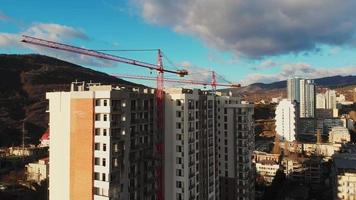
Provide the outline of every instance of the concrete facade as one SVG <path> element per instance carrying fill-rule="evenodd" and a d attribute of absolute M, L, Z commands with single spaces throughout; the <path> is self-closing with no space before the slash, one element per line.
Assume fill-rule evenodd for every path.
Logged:
<path fill-rule="evenodd" d="M 92 199 L 96 200 L 121 199 L 155 199 L 154 179 L 155 173 L 152 159 L 154 146 L 152 142 L 155 131 L 154 114 L 154 91 L 150 89 L 133 89 L 117 88 L 92 84 L 74 83 L 70 92 L 51 92 L 46 94 L 49 104 L 51 138 L 50 143 L 50 164 L 49 199 Z"/>
<path fill-rule="evenodd" d="M 277 105 L 275 113 L 276 127 L 276 131 L 277 135 L 280 139 L 280 141 L 288 141 L 290 142 L 296 140 L 297 127 L 298 119 L 298 108 L 297 103 L 286 99 L 284 99 Z"/>

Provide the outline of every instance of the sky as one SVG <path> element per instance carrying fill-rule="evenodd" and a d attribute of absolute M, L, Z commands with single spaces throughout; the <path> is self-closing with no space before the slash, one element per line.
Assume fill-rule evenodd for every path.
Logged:
<path fill-rule="evenodd" d="M 34 46 L 19 42 L 22 34 L 33 36 L 95 50 L 125 50 L 162 49 L 164 56 L 163 62 L 166 69 L 187 69 L 191 74 L 188 79 L 211 81 L 211 69 L 220 74 L 218 82 L 228 81 L 245 85 L 257 82 L 269 83 L 295 76 L 310 78 L 315 78 L 339 75 L 356 75 L 356 0 L 313 0 L 220 0 L 105 0 L 47 1 L 41 0 L 29 1 L 0 0 L 0 53 L 10 54 L 37 53 L 55 57 L 110 74 L 120 74 L 152 76 L 156 73 L 137 67 Z M 156 51 L 114 51 L 107 53 L 156 64 L 157 55 Z M 166 77 L 175 77 L 166 72 Z"/>

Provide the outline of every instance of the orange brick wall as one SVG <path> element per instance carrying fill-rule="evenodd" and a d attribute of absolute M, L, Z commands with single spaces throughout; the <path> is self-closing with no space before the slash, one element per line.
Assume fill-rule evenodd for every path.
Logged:
<path fill-rule="evenodd" d="M 71 114 L 70 157 L 70 200 L 89 200 L 93 199 L 93 143 L 94 137 L 93 133 L 94 125 L 94 99 L 71 99 Z"/>

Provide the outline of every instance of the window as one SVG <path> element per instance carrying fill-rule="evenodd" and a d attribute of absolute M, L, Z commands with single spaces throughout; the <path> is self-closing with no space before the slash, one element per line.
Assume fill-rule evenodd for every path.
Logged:
<path fill-rule="evenodd" d="M 113 159 L 113 165 L 112 163 L 113 167 L 117 167 L 118 165 L 118 159 L 116 158 Z"/>
<path fill-rule="evenodd" d="M 182 150 L 182 147 L 178 145 L 176 147 L 176 151 L 179 152 L 183 151 Z"/>
<path fill-rule="evenodd" d="M 100 174 L 97 172 L 95 172 L 94 175 L 94 180 L 100 180 Z"/>
<path fill-rule="evenodd" d="M 106 181 L 106 174 L 104 172 L 102 175 L 102 181 Z"/>
<path fill-rule="evenodd" d="M 95 114 L 95 121 L 100 121 L 100 114 Z"/>
<path fill-rule="evenodd" d="M 181 101 L 179 100 L 177 100 L 176 103 L 177 106 L 181 106 Z"/>
<path fill-rule="evenodd" d="M 94 146 L 95 151 L 96 150 L 100 150 L 100 143 L 95 143 Z"/>
<path fill-rule="evenodd" d="M 118 144 L 116 143 L 113 144 L 114 152 L 118 152 L 119 151 L 118 146 Z"/>
<path fill-rule="evenodd" d="M 106 136 L 107 134 L 107 129 L 103 129 L 103 136 Z"/>
<path fill-rule="evenodd" d="M 100 195 L 100 188 L 96 187 L 94 187 L 94 194 L 96 195 Z"/>
<path fill-rule="evenodd" d="M 103 106 L 107 106 L 108 104 L 107 105 L 107 100 L 104 100 L 103 102 Z"/>
<path fill-rule="evenodd" d="M 104 142 L 103 147 L 103 151 L 106 151 L 106 144 Z"/>
<path fill-rule="evenodd" d="M 101 129 L 97 128 L 95 130 L 95 135 L 99 136 L 100 134 L 100 130 Z"/>
<path fill-rule="evenodd" d="M 107 114 L 104 114 L 103 117 L 103 121 L 107 121 L 108 119 Z"/>
<path fill-rule="evenodd" d="M 95 101 L 95 105 L 98 106 L 100 106 L 100 99 L 96 99 Z"/>
<path fill-rule="evenodd" d="M 181 188 L 182 187 L 182 183 L 180 181 L 176 181 L 176 186 L 177 188 Z"/>
<path fill-rule="evenodd" d="M 176 129 L 181 129 L 181 124 L 182 123 L 178 122 L 176 124 Z"/>
<path fill-rule="evenodd" d="M 106 159 L 104 157 L 102 160 L 102 166 L 106 166 Z"/>
<path fill-rule="evenodd" d="M 94 162 L 95 165 L 100 165 L 100 158 L 95 157 Z"/>

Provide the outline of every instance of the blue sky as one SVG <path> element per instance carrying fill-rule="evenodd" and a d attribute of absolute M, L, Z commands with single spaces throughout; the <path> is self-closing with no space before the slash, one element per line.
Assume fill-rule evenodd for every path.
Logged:
<path fill-rule="evenodd" d="M 348 1 L 343 3 L 333 0 L 326 4 L 319 0 L 314 2 L 291 0 L 288 4 L 281 0 L 265 1 L 268 6 L 255 0 L 247 2 L 230 0 L 218 4 L 212 0 L 203 1 L 197 0 L 168 1 L 156 0 L 135 0 L 127 1 L 115 0 L 39 1 L 23 1 L 15 3 L 11 0 L 1 0 L 0 13 L 0 53 L 41 53 L 67 60 L 108 73 L 150 75 L 148 70 L 122 64 L 109 64 L 101 61 L 25 46 L 17 43 L 22 33 L 93 49 L 162 49 L 165 55 L 177 66 L 185 66 L 194 73 L 193 79 L 209 79 L 204 69 L 213 70 L 230 81 L 246 84 L 257 82 L 271 82 L 281 80 L 296 75 L 314 78 L 336 75 L 356 75 L 356 56 L 355 43 L 356 24 L 355 3 Z M 156 52 L 111 52 L 117 55 L 133 58 L 152 63 L 156 62 Z M 165 59 L 164 63 L 167 68 L 175 68 Z M 320 11 L 316 14 L 310 14 L 315 9 Z"/>

